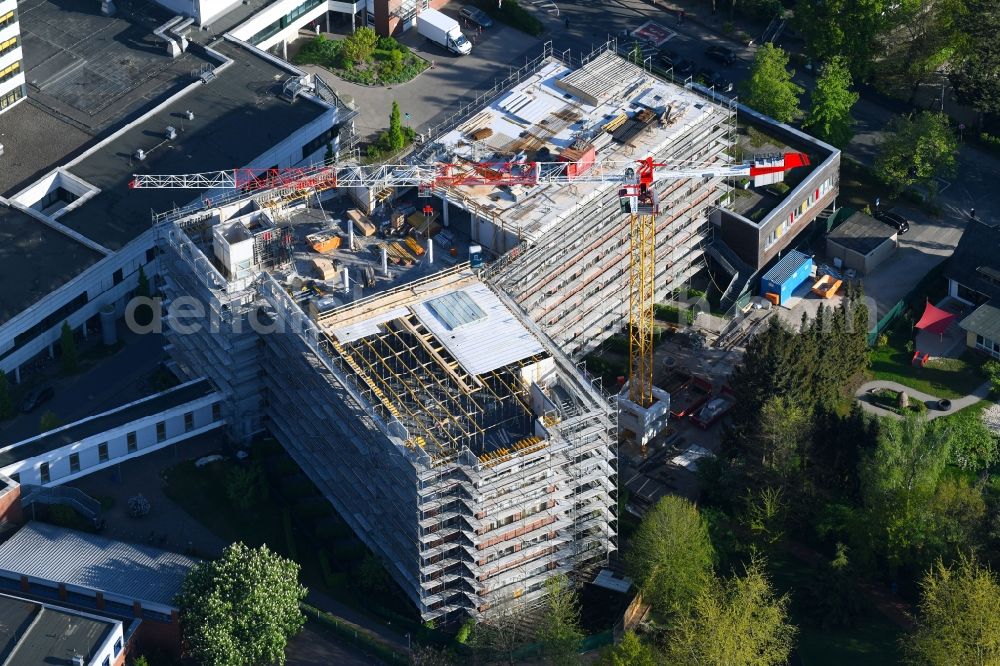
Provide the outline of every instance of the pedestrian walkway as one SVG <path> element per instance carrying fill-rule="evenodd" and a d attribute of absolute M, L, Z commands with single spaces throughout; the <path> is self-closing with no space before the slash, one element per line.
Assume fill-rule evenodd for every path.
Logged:
<path fill-rule="evenodd" d="M 936 408 L 940 398 L 922 392 L 893 381 L 877 380 L 863 383 L 854 395 L 865 411 L 882 416 L 888 416 L 898 419 L 902 417 L 897 413 L 878 406 L 870 402 L 870 392 L 881 389 L 888 389 L 896 391 L 905 391 L 911 400 L 918 400 L 927 404 L 929 410 L 927 414 L 928 420 L 952 414 L 964 408 L 974 404 L 988 397 L 991 389 L 990 383 L 986 382 L 979 386 L 973 393 L 951 401 L 951 408 L 947 411 L 942 411 Z"/>

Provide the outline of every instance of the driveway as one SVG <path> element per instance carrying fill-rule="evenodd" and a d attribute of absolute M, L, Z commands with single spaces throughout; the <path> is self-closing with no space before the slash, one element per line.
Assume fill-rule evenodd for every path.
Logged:
<path fill-rule="evenodd" d="M 926 414 L 927 419 L 931 420 L 943 416 L 947 416 L 987 398 L 991 390 L 991 384 L 987 382 L 978 387 L 973 393 L 951 401 L 951 408 L 947 411 L 942 411 L 937 408 L 939 398 L 892 381 L 877 380 L 863 383 L 858 389 L 855 396 L 864 411 L 882 416 L 887 416 L 898 419 L 902 418 L 899 414 L 870 403 L 869 392 L 880 389 L 890 389 L 898 392 L 905 391 L 911 400 L 918 400 L 925 403 L 929 408 Z"/>
<path fill-rule="evenodd" d="M 401 112 L 411 116 L 403 122 L 420 133 L 448 118 L 463 102 L 471 100 L 508 76 L 512 68 L 517 68 L 541 53 L 542 45 L 540 40 L 508 26 L 498 23 L 476 36 L 476 43 L 469 55 L 457 56 L 430 42 L 412 29 L 401 35 L 398 40 L 433 65 L 409 82 L 386 87 L 369 87 L 343 81 L 325 69 L 310 65 L 301 66 L 303 70 L 320 74 L 340 94 L 352 97 L 359 114 L 355 121 L 356 132 L 364 138 L 387 129 L 393 99 L 398 102 Z M 456 18 L 460 5 L 453 4 L 446 7 L 444 13 Z M 331 39 L 342 39 L 344 34 L 327 34 Z M 471 39 L 473 30 L 465 29 Z M 290 54 L 298 49 L 293 45 Z"/>
<path fill-rule="evenodd" d="M 159 334 L 141 335 L 127 333 L 120 336 L 126 345 L 112 356 L 101 361 L 88 371 L 73 377 L 56 379 L 45 383 L 56 389 L 52 400 L 29 414 L 21 414 L 0 424 L 0 447 L 39 435 L 39 417 L 46 411 L 53 411 L 63 423 L 70 423 L 125 404 L 151 393 L 145 381 L 165 357 L 163 350 L 164 338 Z"/>

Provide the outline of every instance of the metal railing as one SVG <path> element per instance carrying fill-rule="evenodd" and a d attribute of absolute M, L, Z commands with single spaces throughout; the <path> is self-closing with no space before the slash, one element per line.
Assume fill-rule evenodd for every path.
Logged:
<path fill-rule="evenodd" d="M 95 525 L 99 524 L 102 516 L 102 508 L 99 502 L 77 488 L 62 486 L 49 487 L 40 485 L 22 484 L 22 493 L 21 502 L 24 509 L 36 502 L 40 504 L 69 506 L 85 517 L 93 521 Z"/>

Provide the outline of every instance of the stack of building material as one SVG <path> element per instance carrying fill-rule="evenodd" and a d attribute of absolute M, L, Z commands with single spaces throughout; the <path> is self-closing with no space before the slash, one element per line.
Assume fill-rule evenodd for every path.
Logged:
<path fill-rule="evenodd" d="M 340 247 L 341 243 L 341 239 L 336 232 L 328 231 L 306 235 L 306 239 L 311 248 L 318 253 L 326 253 L 331 251 Z"/>
<path fill-rule="evenodd" d="M 357 209 L 351 209 L 347 211 L 347 215 L 354 227 L 356 231 L 364 236 L 369 236 L 374 235 L 376 231 L 376 227 L 364 213 Z"/>

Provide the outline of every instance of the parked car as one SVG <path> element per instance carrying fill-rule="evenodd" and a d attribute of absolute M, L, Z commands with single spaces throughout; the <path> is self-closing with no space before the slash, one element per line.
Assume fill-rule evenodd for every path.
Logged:
<path fill-rule="evenodd" d="M 714 87 L 717 91 L 724 92 L 728 92 L 732 90 L 732 84 L 725 79 L 722 75 L 706 67 L 703 67 L 694 73 L 693 78 L 704 85 L 710 87 Z"/>
<path fill-rule="evenodd" d="M 672 68 L 675 76 L 680 77 L 686 77 L 691 75 L 694 70 L 694 63 L 684 59 L 680 55 L 673 51 L 664 49 L 659 51 L 658 60 L 661 66 L 668 69 Z"/>
<path fill-rule="evenodd" d="M 909 225 L 908 220 L 899 214 L 880 210 L 874 213 L 873 217 L 878 220 L 897 229 L 898 233 L 906 233 L 909 229 Z"/>
<path fill-rule="evenodd" d="M 18 408 L 19 411 L 26 414 L 31 412 L 53 398 L 54 394 L 53 388 L 49 387 L 41 387 L 33 390 L 19 403 Z"/>
<path fill-rule="evenodd" d="M 466 6 L 459 10 L 460 18 L 473 24 L 481 27 L 487 29 L 493 26 L 493 20 L 485 11 L 476 7 Z"/>
<path fill-rule="evenodd" d="M 733 65 L 738 60 L 736 53 L 731 49 L 719 46 L 710 46 L 705 51 L 705 55 L 709 58 L 727 66 Z"/>

